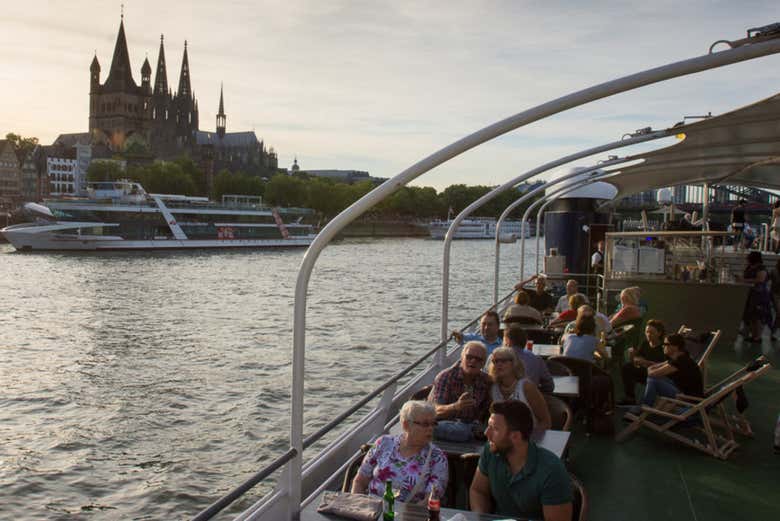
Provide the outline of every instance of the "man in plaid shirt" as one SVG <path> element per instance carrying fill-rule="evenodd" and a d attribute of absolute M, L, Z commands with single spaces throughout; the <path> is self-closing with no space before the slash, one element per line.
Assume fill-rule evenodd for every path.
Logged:
<path fill-rule="evenodd" d="M 489 385 L 488 375 L 482 371 L 487 358 L 487 349 L 480 341 L 470 341 L 464 346 L 459 363 L 448 369 L 443 370 L 436 377 L 428 399 L 436 406 L 437 420 L 457 420 L 468 423 L 481 420 L 486 416 L 490 403 Z"/>

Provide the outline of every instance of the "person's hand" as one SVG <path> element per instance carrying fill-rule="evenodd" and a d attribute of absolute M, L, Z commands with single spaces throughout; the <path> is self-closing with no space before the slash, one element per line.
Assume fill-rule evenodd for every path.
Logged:
<path fill-rule="evenodd" d="M 472 408 L 476 406 L 476 402 L 470 393 L 464 392 L 459 398 L 456 404 L 456 411 L 461 412 L 467 408 Z"/>
<path fill-rule="evenodd" d="M 628 354 L 629 360 L 634 360 L 635 352 L 636 351 L 635 348 L 631 347 L 632 348 L 629 348 L 627 352 Z"/>

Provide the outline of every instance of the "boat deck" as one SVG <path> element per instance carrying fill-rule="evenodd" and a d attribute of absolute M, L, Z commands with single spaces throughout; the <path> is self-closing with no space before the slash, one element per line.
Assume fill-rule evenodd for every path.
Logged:
<path fill-rule="evenodd" d="M 709 382 L 716 382 L 763 353 L 771 360 L 773 367 L 767 374 L 749 385 L 746 390 L 750 405 L 745 414 L 750 420 L 756 437 L 752 439 L 738 436 L 739 447 L 727 461 L 722 461 L 644 429 L 623 443 L 616 443 L 612 436 L 586 436 L 582 424 L 575 427 L 569 455 L 569 469 L 585 483 L 590 503 L 588 519 L 593 520 L 720 520 L 777 519 L 780 515 L 780 499 L 777 480 L 780 475 L 780 456 L 773 453 L 773 435 L 780 407 L 779 342 L 772 346 L 765 338 L 763 347 L 742 348 L 723 345 L 714 351 L 710 363 Z M 616 433 L 622 429 L 622 409 L 617 409 L 615 421 Z M 622 397 L 622 392 L 617 390 L 617 398 Z"/>

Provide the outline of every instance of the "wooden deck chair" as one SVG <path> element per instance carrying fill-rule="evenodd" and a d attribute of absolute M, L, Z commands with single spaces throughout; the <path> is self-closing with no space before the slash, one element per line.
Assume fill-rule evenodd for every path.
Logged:
<path fill-rule="evenodd" d="M 722 333 L 720 329 L 708 332 L 701 335 L 697 338 L 692 329 L 682 324 L 677 333 L 686 337 L 686 345 L 692 358 L 696 361 L 701 371 L 703 383 L 706 389 L 707 383 L 707 379 L 708 359 L 720 338 Z M 689 349 L 690 344 L 700 345 L 699 349 Z"/>
<path fill-rule="evenodd" d="M 726 417 L 720 420 L 735 432 L 743 436 L 752 438 L 754 434 L 751 423 L 745 415 L 737 409 L 730 410 L 728 400 L 724 400 L 723 404 L 725 408 Z M 739 378 L 746 373 L 755 370 L 756 367 L 766 363 L 766 358 L 762 355 L 742 368 L 723 379 L 719 382 L 710 387 L 705 387 L 705 396 L 715 392 L 719 388 L 729 382 Z M 736 403 L 736 392 L 733 396 Z"/>
<path fill-rule="evenodd" d="M 734 429 L 725 410 L 724 401 L 739 388 L 754 380 L 769 370 L 772 366 L 767 359 L 762 356 L 722 382 L 703 398 L 678 394 L 676 398 L 660 397 L 653 406 L 642 405 L 640 415 L 628 413 L 623 417 L 631 423 L 616 437 L 618 442 L 622 442 L 643 426 L 710 455 L 725 460 L 738 446 L 733 435 Z M 721 433 L 715 430 L 716 426 L 721 426 Z"/>

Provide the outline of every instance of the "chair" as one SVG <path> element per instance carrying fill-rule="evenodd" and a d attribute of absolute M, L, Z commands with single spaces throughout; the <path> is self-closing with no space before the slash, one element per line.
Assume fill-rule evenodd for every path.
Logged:
<path fill-rule="evenodd" d="M 702 397 L 696 397 L 678 394 L 676 398 L 660 397 L 653 406 L 642 405 L 640 415 L 628 413 L 623 417 L 631 423 L 617 436 L 617 441 L 623 441 L 640 428 L 645 427 L 717 458 L 726 460 L 738 446 L 733 435 L 734 431 L 729 416 L 726 412 L 724 402 L 731 394 L 770 370 L 771 364 L 763 355 L 722 381 Z M 714 426 L 722 427 L 721 432 L 715 432 Z"/>
<path fill-rule="evenodd" d="M 567 367 L 559 362 L 557 362 L 548 358 L 545 360 L 547 367 L 550 372 L 552 376 L 573 376 L 572 371 Z"/>
<path fill-rule="evenodd" d="M 614 391 L 611 376 L 605 371 L 589 361 L 577 358 L 562 356 L 554 356 L 549 359 L 569 368 L 574 376 L 579 377 L 580 396 L 572 401 L 576 413 L 581 411 L 585 414 L 587 433 L 593 432 L 593 420 L 598 412 L 608 413 L 614 410 Z M 610 382 L 607 390 L 606 381 Z"/>
<path fill-rule="evenodd" d="M 583 483 L 574 475 L 570 473 L 569 475 L 571 479 L 572 485 L 573 498 L 572 521 L 586 521 L 589 507 L 588 497 Z"/>
<path fill-rule="evenodd" d="M 544 394 L 544 398 L 547 404 L 551 419 L 551 430 L 570 431 L 573 415 L 571 409 L 564 401 L 557 397 Z"/>
<path fill-rule="evenodd" d="M 465 503 L 462 503 L 463 510 L 470 510 L 470 500 L 469 493 L 472 481 L 478 466 L 480 454 L 477 453 L 461 454 L 460 459 L 461 484 L 465 490 Z M 461 508 L 461 503 L 457 502 L 456 507 Z"/>
<path fill-rule="evenodd" d="M 413 393 L 409 400 L 427 400 L 427 399 L 433 386 L 432 384 L 424 387 Z"/>
<path fill-rule="evenodd" d="M 702 379 L 706 387 L 708 359 L 714 348 L 721 336 L 721 330 L 717 330 L 700 333 L 695 333 L 692 329 L 682 324 L 677 333 L 684 336 L 686 341 L 686 349 L 690 355 L 697 363 L 702 373 Z"/>
<path fill-rule="evenodd" d="M 342 492 L 351 492 L 352 482 L 359 468 L 363 461 L 365 455 L 371 447 L 371 444 L 362 444 L 359 453 L 355 459 L 346 470 L 342 486 Z"/>

